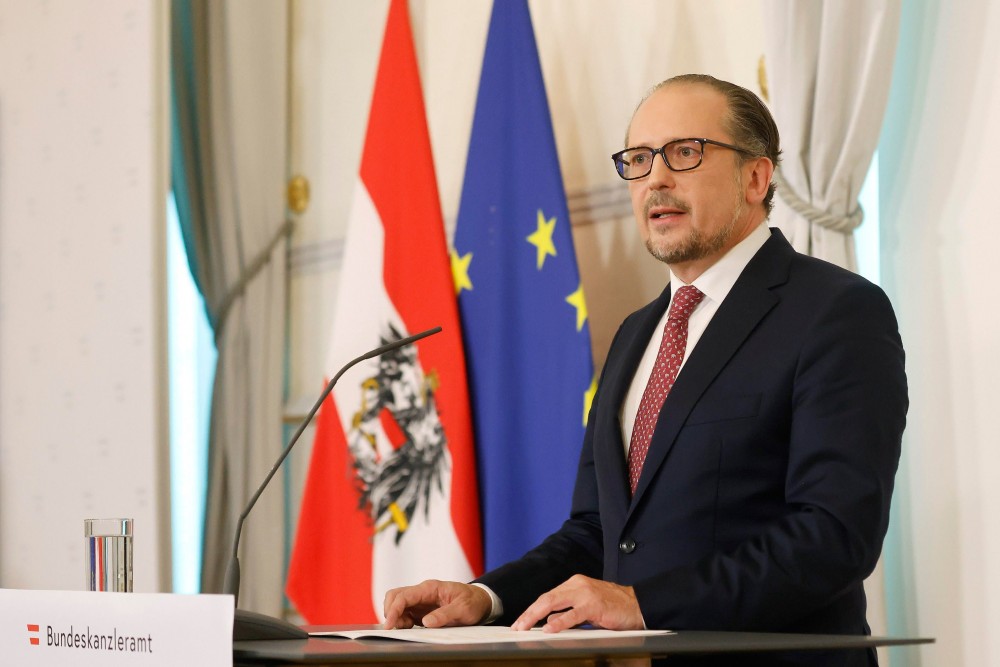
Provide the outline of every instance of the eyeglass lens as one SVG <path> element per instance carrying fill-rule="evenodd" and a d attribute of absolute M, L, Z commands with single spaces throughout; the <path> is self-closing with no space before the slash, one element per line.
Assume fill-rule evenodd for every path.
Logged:
<path fill-rule="evenodd" d="M 668 167 L 675 171 L 682 171 L 692 169 L 698 166 L 701 162 L 703 154 L 703 148 L 700 142 L 693 140 L 681 140 L 666 144 L 660 149 L 638 148 L 626 150 L 619 154 L 616 163 L 619 173 L 624 179 L 631 179 L 640 178 L 650 173 L 656 153 L 660 153 L 666 161 Z"/>

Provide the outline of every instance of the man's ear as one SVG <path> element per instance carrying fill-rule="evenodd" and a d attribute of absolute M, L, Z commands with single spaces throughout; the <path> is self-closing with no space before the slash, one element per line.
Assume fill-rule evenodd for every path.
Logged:
<path fill-rule="evenodd" d="M 767 194 L 768 189 L 770 185 L 774 170 L 774 166 L 770 159 L 766 157 L 761 157 L 748 161 L 744 166 L 744 173 L 749 175 L 746 181 L 746 198 L 748 203 L 753 204 L 758 204 L 762 203 Z"/>

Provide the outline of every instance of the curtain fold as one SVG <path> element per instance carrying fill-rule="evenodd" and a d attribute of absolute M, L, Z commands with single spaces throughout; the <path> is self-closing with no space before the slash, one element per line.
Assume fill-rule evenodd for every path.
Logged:
<path fill-rule="evenodd" d="M 782 135 L 783 165 L 775 174 L 778 187 L 770 223 L 781 228 L 796 250 L 857 271 L 853 231 L 864 221 L 858 198 L 877 146 L 888 97 L 900 24 L 901 0 L 765 0 L 763 6 L 765 27 L 765 61 L 770 105 Z M 869 604 L 868 619 L 875 634 L 887 634 L 887 626 L 883 564 L 881 558 L 872 575 L 864 582 Z M 887 664 L 887 653 L 879 651 L 882 664 Z"/>
<path fill-rule="evenodd" d="M 901 0 L 765 0 L 763 7 L 766 30 L 765 57 L 771 108 L 782 134 L 783 163 L 775 178 L 779 189 L 770 223 L 780 228 L 797 250 L 856 271 L 853 231 L 864 217 L 857 200 L 877 145 L 888 96 L 900 20 Z"/>
<path fill-rule="evenodd" d="M 292 223 L 285 220 L 286 135 L 287 17 L 285 0 L 259 0 L 252 2 L 193 0 L 172 0 L 173 185 L 192 272 L 203 295 L 218 350 L 210 429 L 202 591 L 220 592 L 238 515 L 281 451 L 284 366 L 284 323 L 286 319 L 287 237 Z M 285 520 L 280 476 L 261 498 L 243 529 L 240 557 L 243 574 L 239 607 L 279 616 L 283 606 Z"/>

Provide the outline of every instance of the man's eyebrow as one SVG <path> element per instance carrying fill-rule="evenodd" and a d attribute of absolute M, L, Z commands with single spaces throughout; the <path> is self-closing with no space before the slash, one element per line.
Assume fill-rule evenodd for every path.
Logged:
<path fill-rule="evenodd" d="M 696 138 L 692 135 L 688 135 L 686 136 L 678 136 L 666 139 L 667 140 L 658 139 L 653 141 L 639 142 L 633 142 L 626 146 L 626 149 L 631 148 L 639 148 L 643 147 L 648 148 L 659 148 L 671 142 L 693 138 Z"/>

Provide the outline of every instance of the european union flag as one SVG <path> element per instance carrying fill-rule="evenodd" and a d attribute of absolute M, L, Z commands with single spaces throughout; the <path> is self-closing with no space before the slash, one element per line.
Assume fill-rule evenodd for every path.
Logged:
<path fill-rule="evenodd" d="M 545 90 L 529 10 L 525 0 L 497 0 L 493 6 L 454 241 L 452 260 L 465 342 L 475 428 L 486 567 L 493 568 L 524 553 L 561 525 L 568 515 L 586 416 L 595 387 L 587 312 L 574 251 L 569 218 Z"/>

